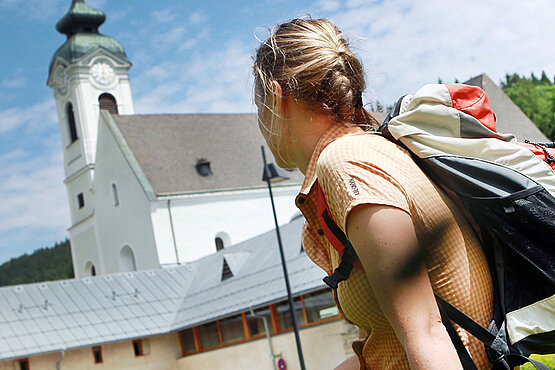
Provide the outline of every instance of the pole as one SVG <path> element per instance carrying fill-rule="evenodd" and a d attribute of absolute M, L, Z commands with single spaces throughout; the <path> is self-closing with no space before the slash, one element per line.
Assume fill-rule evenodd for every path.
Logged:
<path fill-rule="evenodd" d="M 272 343 L 271 336 L 268 324 L 267 319 L 264 315 L 260 316 L 258 316 L 255 314 L 253 309 L 251 307 L 250 312 L 253 317 L 258 317 L 262 319 L 264 324 L 265 332 L 269 345 L 270 352 L 270 356 L 274 370 L 277 370 L 274 352 Z"/>
<path fill-rule="evenodd" d="M 302 370 L 305 370 L 304 358 L 303 356 L 297 321 L 294 309 L 294 304 L 290 286 L 284 253 L 281 239 L 275 206 L 273 196 L 270 179 L 267 172 L 267 166 L 264 148 L 263 145 L 261 148 L 264 165 L 265 177 L 268 187 L 272 208 L 275 225 L 278 245 L 282 264 L 286 288 L 288 297 L 290 313 L 292 320 L 296 343 L 300 365 Z"/>

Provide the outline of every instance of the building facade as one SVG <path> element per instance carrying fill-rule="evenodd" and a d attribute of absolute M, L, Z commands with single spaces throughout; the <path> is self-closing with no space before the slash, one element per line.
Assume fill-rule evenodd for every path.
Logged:
<path fill-rule="evenodd" d="M 114 38 L 99 34 L 98 29 L 105 19 L 104 12 L 89 7 L 83 0 L 74 0 L 68 12 L 57 24 L 56 29 L 67 36 L 67 41 L 53 54 L 47 84 L 52 88 L 57 107 L 64 156 L 65 180 L 72 224 L 69 228 L 75 277 L 80 277 L 177 265 L 197 259 L 271 229 L 274 224 L 266 189 L 262 179 L 262 163 L 260 147 L 266 145 L 257 127 L 256 117 L 251 114 L 193 115 L 135 115 L 128 72 L 131 66 L 123 47 Z M 302 178 L 298 172 L 292 172 L 291 179 L 275 189 L 279 223 L 287 223 L 297 213 L 293 201 Z"/>
<path fill-rule="evenodd" d="M 281 358 L 290 369 L 300 368 L 275 232 L 270 231 L 190 263 L 179 266 L 0 288 L 0 369 L 209 369 L 274 369 Z M 322 281 L 323 273 L 301 250 L 301 230 L 304 219 L 298 218 L 280 228 L 290 279 L 303 353 L 307 369 L 327 369 L 353 355 L 351 343 L 359 332 L 340 318 L 330 290 Z"/>

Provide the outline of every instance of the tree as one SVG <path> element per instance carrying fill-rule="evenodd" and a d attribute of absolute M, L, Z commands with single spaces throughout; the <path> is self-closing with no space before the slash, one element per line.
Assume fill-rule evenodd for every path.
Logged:
<path fill-rule="evenodd" d="M 0 266 L 0 286 L 13 285 L 74 278 L 70 248 L 70 242 L 66 239 L 65 241 L 55 243 L 53 247 L 42 248 L 35 251 L 30 255 L 25 254 L 19 257 L 13 258 Z"/>
<path fill-rule="evenodd" d="M 546 71 L 542 71 L 542 75 L 540 80 L 543 84 L 548 85 L 552 84 L 551 83 L 551 82 L 547 76 L 545 72 Z"/>
<path fill-rule="evenodd" d="M 540 79 L 536 78 L 532 73 L 530 78 L 516 74 L 510 75 L 506 74 L 506 81 L 501 83 L 503 90 L 513 101 L 536 125 L 550 140 L 555 140 L 555 84 L 551 81 L 543 71 Z"/>

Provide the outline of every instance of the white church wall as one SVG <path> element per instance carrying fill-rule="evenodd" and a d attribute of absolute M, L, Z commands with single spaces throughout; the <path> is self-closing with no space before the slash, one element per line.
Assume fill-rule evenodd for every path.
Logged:
<path fill-rule="evenodd" d="M 161 265 L 172 264 L 176 263 L 176 248 L 179 263 L 189 262 L 216 252 L 215 238 L 227 234 L 229 244 L 236 244 L 270 230 L 275 227 L 271 205 L 267 188 L 261 188 L 256 190 L 214 193 L 175 198 L 171 199 L 171 223 L 168 208 L 168 199 L 162 200 L 152 206 L 152 221 L 155 232 L 156 242 Z M 275 205 L 279 224 L 288 223 L 294 215 L 298 213 L 294 200 L 298 192 L 298 187 L 273 187 Z M 176 246 L 174 246 L 174 235 Z"/>
<path fill-rule="evenodd" d="M 74 274 L 76 278 L 91 276 L 91 266 L 94 266 L 96 274 L 101 274 L 103 270 L 102 261 L 101 257 L 98 253 L 96 235 L 94 227 L 94 222 L 93 218 L 89 218 L 89 219 L 77 225 L 70 229 L 71 250 L 72 254 Z"/>
<path fill-rule="evenodd" d="M 89 171 L 81 171 L 84 173 L 78 173 L 70 177 L 65 179 L 71 218 L 72 226 L 89 217 L 94 211 L 94 201 L 90 190 L 92 185 L 90 174 L 86 173 Z"/>
<path fill-rule="evenodd" d="M 96 170 L 94 183 L 95 211 L 95 220 L 98 230 L 99 245 L 105 266 L 104 274 L 121 271 L 120 256 L 121 251 L 124 246 L 129 246 L 133 253 L 135 265 L 137 270 L 156 268 L 160 267 L 156 253 L 154 234 L 150 217 L 150 203 L 116 142 L 108 125 L 101 119 L 100 123 Z M 113 188 L 114 183 L 117 190 L 117 203 L 115 200 Z"/>
<path fill-rule="evenodd" d="M 173 221 L 173 217 L 170 218 L 171 201 L 165 200 L 166 201 L 151 202 L 151 218 L 155 237 L 157 252 L 160 264 L 161 266 L 177 264 L 178 258 L 176 248 L 174 241 L 174 230 L 172 229 Z"/>

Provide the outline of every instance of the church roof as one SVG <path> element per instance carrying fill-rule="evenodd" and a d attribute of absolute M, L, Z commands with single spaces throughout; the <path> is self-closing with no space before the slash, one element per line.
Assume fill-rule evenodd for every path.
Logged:
<path fill-rule="evenodd" d="M 272 230 L 237 245 L 227 248 L 197 261 L 177 267 L 41 283 L 0 288 L 0 360 L 16 358 L 168 333 L 276 302 L 286 297 L 286 292 L 275 232 Z M 302 253 L 300 236 L 304 218 L 300 218 L 280 227 L 293 295 L 300 294 L 325 287 L 321 280 L 325 274 Z M 233 276 L 225 280 L 221 280 L 224 258 L 231 269 Z"/>
<path fill-rule="evenodd" d="M 99 47 L 103 48 L 123 61 L 129 62 L 124 49 L 119 42 L 109 36 L 103 35 L 98 32 L 98 28 L 105 20 L 105 14 L 100 10 L 92 8 L 82 0 L 73 0 L 70 8 L 66 14 L 58 21 L 56 28 L 59 32 L 67 35 L 67 41 L 61 46 L 60 46 L 51 59 L 49 70 L 49 79 L 56 59 L 60 59 L 64 61 L 68 64 L 72 64 L 88 53 Z"/>
<path fill-rule="evenodd" d="M 68 37 L 80 31 L 88 30 L 93 31 L 97 31 L 99 26 L 105 21 L 106 17 L 104 13 L 100 10 L 92 8 L 82 0 L 73 0 L 69 11 L 60 19 L 56 25 L 56 29 L 61 33 L 69 35 Z"/>
<path fill-rule="evenodd" d="M 112 115 L 114 120 L 126 143 L 153 189 L 156 195 L 171 195 L 228 190 L 239 190 L 257 188 L 266 186 L 262 179 L 263 163 L 261 153 L 261 145 L 266 146 L 265 151 L 269 157 L 269 161 L 274 161 L 258 128 L 256 116 L 251 114 L 168 114 L 166 115 Z M 299 171 L 288 172 L 291 179 L 279 184 L 284 185 L 301 184 L 303 176 Z M 203 177 L 197 170 L 197 164 L 209 162 L 211 174 Z"/>
<path fill-rule="evenodd" d="M 513 133 L 520 142 L 526 139 L 539 142 L 545 142 L 550 141 L 537 127 L 520 109 L 487 75 L 484 73 L 464 82 L 467 84 L 478 86 L 482 88 L 486 93 L 493 111 L 495 112 L 497 131 L 503 133 Z"/>

